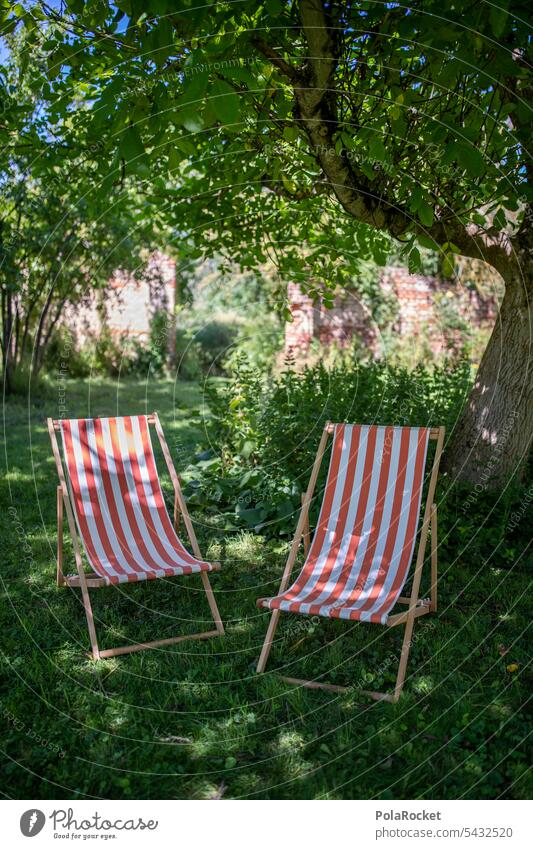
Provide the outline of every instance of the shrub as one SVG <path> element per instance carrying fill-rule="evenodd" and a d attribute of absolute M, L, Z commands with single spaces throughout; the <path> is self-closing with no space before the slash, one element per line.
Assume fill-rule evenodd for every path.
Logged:
<path fill-rule="evenodd" d="M 235 346 L 229 351 L 225 361 L 226 371 L 231 374 L 235 366 L 239 366 L 241 355 L 245 356 L 250 366 L 264 373 L 270 372 L 275 366 L 278 355 L 282 349 L 284 336 L 282 327 L 279 320 L 270 313 L 266 312 L 261 318 L 250 322 L 241 323 Z"/>
<path fill-rule="evenodd" d="M 54 373 L 60 368 L 62 362 L 67 362 L 66 370 L 70 378 L 86 377 L 91 374 L 106 377 L 147 376 L 150 371 L 153 375 L 162 375 L 169 365 L 169 334 L 174 332 L 173 324 L 166 311 L 156 311 L 150 323 L 150 331 L 148 343 L 133 339 L 126 335 L 118 338 L 111 333 L 105 323 L 98 334 L 87 339 L 82 347 L 77 346 L 75 336 L 64 326 L 58 329 L 51 339 L 46 352 L 44 367 L 47 372 Z M 198 346 L 193 341 L 190 333 L 177 331 L 176 355 L 179 375 L 187 379 L 195 379 L 201 376 L 202 371 Z"/>
<path fill-rule="evenodd" d="M 194 334 L 194 338 L 199 347 L 201 362 L 204 373 L 214 376 L 225 374 L 225 360 L 236 340 L 238 333 L 238 324 L 232 324 L 216 320 L 212 320 L 202 325 Z"/>
<path fill-rule="evenodd" d="M 109 377 L 124 376 L 137 372 L 137 361 L 141 347 L 138 342 L 133 342 L 126 337 L 118 340 L 105 325 L 97 335 L 88 337 L 82 347 L 78 346 L 76 338 L 64 325 L 53 335 L 47 348 L 44 364 L 45 370 L 52 375 L 61 369 L 71 378 L 84 378 L 90 375 Z"/>
<path fill-rule="evenodd" d="M 89 347 L 80 351 L 75 336 L 64 326 L 60 326 L 52 336 L 46 349 L 43 367 L 45 371 L 53 374 L 65 369 L 65 362 L 68 376 L 74 378 L 85 378 L 91 373 L 91 359 Z"/>
<path fill-rule="evenodd" d="M 157 374 L 163 373 L 168 366 L 169 358 L 169 347 L 170 335 L 174 332 L 173 323 L 167 312 L 163 310 L 160 310 L 155 312 L 150 322 L 149 350 L 150 358 L 150 367 L 152 371 Z"/>
<path fill-rule="evenodd" d="M 189 380 L 199 379 L 202 374 L 202 359 L 199 345 L 194 338 L 194 334 L 189 330 L 185 328 L 180 328 L 176 329 L 175 355 L 176 369 L 177 373 L 182 379 Z"/>

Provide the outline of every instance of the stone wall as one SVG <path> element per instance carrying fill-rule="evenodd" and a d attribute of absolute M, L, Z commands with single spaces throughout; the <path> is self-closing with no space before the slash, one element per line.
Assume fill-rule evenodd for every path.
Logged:
<path fill-rule="evenodd" d="M 381 271 L 379 284 L 393 307 L 393 317 L 390 331 L 394 337 L 418 347 L 425 346 L 437 355 L 460 341 L 460 330 L 453 327 L 453 317 L 472 330 L 490 328 L 495 320 L 501 288 L 499 279 L 485 264 L 467 260 L 458 260 L 459 281 L 447 282 L 430 276 L 412 275 L 403 267 L 388 266 Z M 175 306 L 175 262 L 163 253 L 155 253 L 150 257 L 142 274 L 137 276 L 116 272 L 104 293 L 91 294 L 86 303 L 67 315 L 67 323 L 75 332 L 81 343 L 97 335 L 105 325 L 118 342 L 124 338 L 136 338 L 142 342 L 148 342 L 151 320 L 156 310 L 164 310 L 173 318 Z M 288 285 L 288 296 L 293 320 L 285 325 L 285 353 L 300 361 L 306 358 L 315 342 L 327 346 L 348 347 L 356 337 L 362 345 L 378 355 L 386 354 L 386 344 L 380 327 L 358 297 L 356 289 L 344 291 L 337 296 L 331 309 L 326 309 L 322 303 L 315 304 L 294 282 Z M 169 332 L 169 345 L 174 339 L 174 334 Z"/>
<path fill-rule="evenodd" d="M 151 255 L 142 273 L 138 275 L 127 274 L 118 270 L 110 280 L 108 288 L 102 292 L 91 293 L 84 303 L 78 306 L 65 316 L 66 323 L 75 333 L 79 343 L 83 344 L 98 334 L 105 326 L 118 343 L 123 338 L 135 338 L 142 342 L 147 342 L 149 338 L 151 321 L 156 311 L 163 310 L 173 317 L 175 305 L 175 261 L 160 252 Z"/>
<path fill-rule="evenodd" d="M 461 285 L 460 281 L 450 282 L 427 276 L 410 274 L 405 268 L 391 266 L 383 269 L 380 275 L 379 284 L 390 302 L 394 313 L 391 329 L 393 336 L 424 344 L 437 355 L 459 343 L 462 330 L 488 329 L 495 322 L 498 306 L 499 283 L 492 278 L 486 292 L 481 295 L 475 286 Z M 288 297 L 293 320 L 286 325 L 285 340 L 285 353 L 299 359 L 304 359 L 310 352 L 313 342 L 341 347 L 348 347 L 355 337 L 375 354 L 382 354 L 384 343 L 380 328 L 358 297 L 356 289 L 343 292 L 336 297 L 332 308 L 327 309 L 320 303 L 316 304 L 294 283 L 289 283 Z"/>

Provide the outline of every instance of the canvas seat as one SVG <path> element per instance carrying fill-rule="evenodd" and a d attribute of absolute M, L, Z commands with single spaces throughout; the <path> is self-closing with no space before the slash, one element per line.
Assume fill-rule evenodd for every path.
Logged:
<path fill-rule="evenodd" d="M 67 461 L 69 488 L 79 534 L 89 563 L 97 574 L 101 575 L 106 585 L 212 571 L 212 565 L 191 555 L 180 541 L 168 515 L 160 485 L 146 416 L 61 421 L 63 454 Z"/>

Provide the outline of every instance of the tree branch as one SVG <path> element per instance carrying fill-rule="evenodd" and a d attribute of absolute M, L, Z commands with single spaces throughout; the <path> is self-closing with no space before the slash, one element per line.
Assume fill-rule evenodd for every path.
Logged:
<path fill-rule="evenodd" d="M 290 65 L 262 38 L 253 39 L 256 48 L 276 66 L 292 83 L 297 115 L 306 132 L 312 152 L 320 165 L 325 177 L 325 182 L 346 212 L 361 222 L 388 233 L 396 239 L 410 233 L 416 235 L 424 233 L 440 245 L 452 241 L 465 256 L 482 259 L 492 265 L 505 277 L 512 262 L 509 242 L 493 242 L 481 233 L 474 233 L 458 220 L 444 222 L 437 219 L 429 229 L 414 221 L 410 212 L 387 197 L 376 195 L 376 189 L 356 165 L 335 149 L 337 128 L 335 73 L 338 62 L 337 28 L 329 21 L 329 8 L 320 0 L 300 0 L 299 9 L 302 28 L 308 47 L 306 64 L 299 70 Z M 279 190 L 269 184 L 273 191 Z"/>
<path fill-rule="evenodd" d="M 302 79 L 300 72 L 277 53 L 275 49 L 262 38 L 255 36 L 251 40 L 253 45 L 262 55 L 271 60 L 272 64 L 285 76 L 293 83 L 300 83 Z"/>

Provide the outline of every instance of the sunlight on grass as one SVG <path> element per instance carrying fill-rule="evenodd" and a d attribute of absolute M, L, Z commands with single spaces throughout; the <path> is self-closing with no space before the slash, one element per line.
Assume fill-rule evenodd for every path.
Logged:
<path fill-rule="evenodd" d="M 417 693 L 422 695 L 426 695 L 430 693 L 434 688 L 435 684 L 433 678 L 430 676 L 417 676 L 413 681 L 413 690 Z"/>
<path fill-rule="evenodd" d="M 31 481 L 31 475 L 22 473 L 19 469 L 15 468 L 10 468 L 10 470 L 3 473 L 4 480 L 8 483 L 14 483 L 27 482 Z"/>
<path fill-rule="evenodd" d="M 287 779 L 293 779 L 302 776 L 313 768 L 312 764 L 304 758 L 305 747 L 305 743 L 302 735 L 293 731 L 288 731 L 280 734 L 276 742 L 273 746 L 274 752 L 281 760 L 281 767 Z"/>
<path fill-rule="evenodd" d="M 495 717 L 499 719 L 504 720 L 512 716 L 513 711 L 511 705 L 498 701 L 494 701 L 488 708 L 488 713 Z"/>
<path fill-rule="evenodd" d="M 232 623 L 227 626 L 226 630 L 231 633 L 237 635 L 242 635 L 251 633 L 255 629 L 255 624 L 250 621 L 246 619 L 240 619 L 230 622 Z"/>
<path fill-rule="evenodd" d="M 278 754 L 285 756 L 291 756 L 303 749 L 305 745 L 304 740 L 302 735 L 293 731 L 288 731 L 279 735 L 277 742 L 275 745 Z"/>
<path fill-rule="evenodd" d="M 262 546 L 264 542 L 261 537 L 256 536 L 250 532 L 242 531 L 232 538 L 228 543 L 226 547 L 227 556 L 242 560 L 254 560 L 259 559 Z"/>
<path fill-rule="evenodd" d="M 2 705 L 17 719 L 5 723 L 6 750 L 18 761 L 36 756 L 26 737 L 28 726 L 66 751 L 63 759 L 44 751 L 39 783 L 23 766 L 13 766 L 11 786 L 24 798 L 55 796 L 57 785 L 102 798 L 156 798 L 161 791 L 169 798 L 233 798 L 255 794 L 260 798 L 349 798 L 358 793 L 378 798 L 406 792 L 402 783 L 409 772 L 409 792 L 422 799 L 435 778 L 458 766 L 452 778 L 457 792 L 467 794 L 486 766 L 501 760 L 498 780 L 482 782 L 472 791 L 486 797 L 496 790 L 528 799 L 531 777 L 522 751 L 507 755 L 527 731 L 522 708 L 527 654 L 516 639 L 530 624 L 521 562 L 514 568 L 484 569 L 479 578 L 479 560 L 456 562 L 456 541 L 445 542 L 441 556 L 446 579 L 440 585 L 442 609 L 432 629 L 416 624 L 411 675 L 398 706 L 374 702 L 354 688 L 339 696 L 283 684 L 274 670 L 285 667 L 285 673 L 351 685 L 365 677 L 366 689 L 389 689 L 397 666 L 386 658 L 398 656 L 401 641 L 396 633 L 302 617 L 282 617 L 266 675 L 255 675 L 255 666 L 270 618 L 256 609 L 255 598 L 276 591 L 290 545 L 286 537 L 265 538 L 247 530 L 234 533 L 211 530 L 198 506 L 190 508 L 202 551 L 224 566 L 211 582 L 226 626 L 226 637 L 97 661 L 86 656 L 90 646 L 80 592 L 55 588 L 56 478 L 44 417 L 55 412 L 56 398 L 54 393 L 31 408 L 32 452 L 28 450 L 28 411 L 24 403 L 8 402 L 7 443 L 13 466 L 3 487 L 0 514 L 6 527 L 3 537 L 4 598 L 0 666 L 9 684 Z M 145 586 L 91 593 L 101 648 L 135 642 L 208 627 L 209 611 L 198 580 L 188 578 Z M 149 389 L 149 408 L 158 408 L 165 431 L 176 413 L 180 421 L 169 429 L 171 451 L 180 470 L 192 459 L 203 434 L 187 410 L 200 408 L 201 390 L 189 383 L 178 387 L 178 410 L 172 410 L 173 383 L 165 380 Z M 73 381 L 67 386 L 72 415 L 117 411 L 116 383 L 100 380 L 87 383 Z M 145 385 L 133 381 L 120 386 L 119 413 L 144 410 Z M 26 557 L 7 511 L 13 497 L 32 555 Z M 462 759 L 491 737 L 483 755 L 461 768 Z M 74 572 L 72 549 L 64 534 L 67 571 Z M 498 645 L 514 646 L 500 663 Z M 391 751 L 401 747 L 402 754 L 383 767 Z M 436 788 L 441 798 L 449 791 L 445 785 Z M 510 663 L 518 665 L 518 672 L 505 672 Z M 430 765 L 420 763 L 421 748 Z M 91 766 L 79 759 L 81 750 Z M 131 781 L 120 770 L 131 770 Z M 162 788 L 160 773 L 168 775 Z"/>

